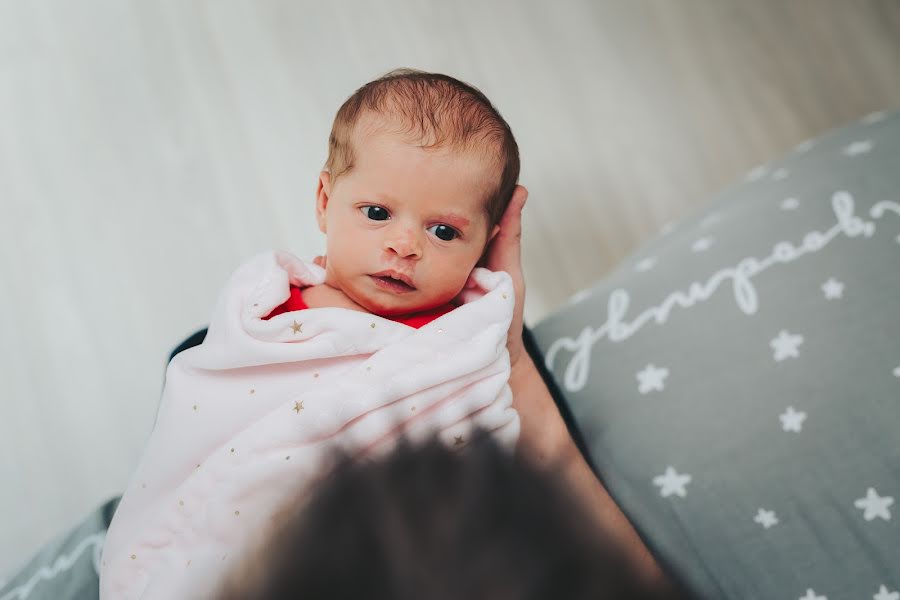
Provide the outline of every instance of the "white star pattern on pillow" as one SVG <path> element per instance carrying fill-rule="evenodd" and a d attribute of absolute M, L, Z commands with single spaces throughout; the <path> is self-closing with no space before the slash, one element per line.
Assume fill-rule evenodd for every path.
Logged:
<path fill-rule="evenodd" d="M 745 177 L 745 180 L 749 182 L 758 180 L 764 177 L 768 172 L 768 165 L 759 165 L 750 170 Z"/>
<path fill-rule="evenodd" d="M 816 595 L 813 589 L 809 588 L 804 596 L 800 597 L 799 600 L 829 600 L 824 596 L 820 596 Z"/>
<path fill-rule="evenodd" d="M 880 518 L 888 522 L 891 518 L 891 514 L 889 508 L 894 502 L 893 497 L 887 496 L 882 497 L 878 495 L 876 489 L 869 487 L 865 498 L 858 499 L 854 502 L 854 506 L 859 509 L 864 510 L 863 518 L 867 521 L 871 521 L 876 518 Z"/>
<path fill-rule="evenodd" d="M 900 378 L 900 365 L 893 370 L 893 375 L 898 378 Z"/>
<path fill-rule="evenodd" d="M 572 295 L 569 300 L 569 303 L 576 304 L 586 299 L 591 296 L 591 289 L 584 289 L 586 290 L 581 290 Z"/>
<path fill-rule="evenodd" d="M 781 210 L 788 211 L 792 211 L 797 209 L 800 205 L 798 198 L 790 197 L 783 200 L 780 204 Z"/>
<path fill-rule="evenodd" d="M 842 298 L 844 288 L 844 284 L 833 277 L 830 277 L 821 287 L 825 298 L 829 300 Z"/>
<path fill-rule="evenodd" d="M 794 151 L 797 153 L 805 153 L 809 151 L 815 144 L 814 140 L 807 140 L 795 146 Z"/>
<path fill-rule="evenodd" d="M 659 231 L 660 235 L 666 235 L 674 230 L 677 224 L 671 221 L 662 225 Z"/>
<path fill-rule="evenodd" d="M 873 600 L 900 600 L 900 592 L 896 591 L 892 592 L 888 590 L 886 586 L 882 584 L 879 589 L 878 593 L 873 596 Z"/>
<path fill-rule="evenodd" d="M 760 508 L 757 514 L 754 518 L 755 522 L 763 526 L 764 529 L 768 529 L 773 526 L 779 523 L 779 520 L 773 511 L 767 510 Z"/>
<path fill-rule="evenodd" d="M 801 335 L 792 334 L 785 330 L 781 330 L 776 338 L 770 341 L 770 345 L 773 350 L 773 357 L 776 362 L 780 362 L 790 357 L 795 358 L 799 356 L 799 346 L 803 343 L 804 339 Z"/>
<path fill-rule="evenodd" d="M 647 257 L 639 261 L 635 266 L 635 270 L 639 272 L 645 272 L 651 270 L 656 264 L 658 260 L 654 257 Z"/>
<path fill-rule="evenodd" d="M 861 141 L 856 141 L 844 147 L 842 151 L 845 156 L 852 157 L 858 156 L 870 152 L 874 146 L 873 142 L 870 140 L 863 140 Z"/>
<path fill-rule="evenodd" d="M 652 364 L 648 364 L 644 369 L 636 374 L 639 385 L 639 393 L 646 394 L 652 391 L 664 391 L 664 382 L 670 371 L 666 368 L 657 368 Z"/>
<path fill-rule="evenodd" d="M 660 495 L 663 497 L 668 497 L 674 494 L 680 497 L 686 497 L 687 493 L 685 486 L 691 482 L 692 476 L 685 474 L 679 474 L 672 466 L 668 466 L 664 474 L 653 478 L 653 484 L 660 487 Z"/>
<path fill-rule="evenodd" d="M 705 252 L 713 245 L 714 239 L 710 237 L 703 237 L 698 239 L 692 244 L 691 249 L 693 253 Z"/>
<path fill-rule="evenodd" d="M 782 423 L 782 427 L 785 432 L 790 431 L 801 432 L 803 423 L 807 416 L 805 412 L 797 412 L 792 406 L 788 406 L 786 412 L 779 416 Z"/>
<path fill-rule="evenodd" d="M 784 168 L 779 168 L 772 173 L 772 179 L 776 181 L 780 181 L 786 179 L 790 173 L 788 169 Z"/>
<path fill-rule="evenodd" d="M 877 111 L 869 114 L 862 118 L 861 121 L 863 123 L 869 125 L 877 123 L 885 119 L 888 114 L 884 111 Z"/>

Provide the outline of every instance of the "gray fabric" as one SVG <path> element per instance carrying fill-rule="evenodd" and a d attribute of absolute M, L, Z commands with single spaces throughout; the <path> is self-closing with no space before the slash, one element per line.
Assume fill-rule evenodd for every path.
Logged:
<path fill-rule="evenodd" d="M 22 569 L 4 585 L 0 586 L 0 600 L 96 600 L 99 596 L 99 562 L 105 534 L 119 500 L 115 497 L 91 513 L 79 524 L 59 539 L 47 545 Z"/>
<path fill-rule="evenodd" d="M 754 170 L 702 212 L 649 243 L 605 279 L 533 328 L 537 341 L 583 435 L 599 474 L 654 553 L 700 598 L 866 599 L 899 600 L 900 584 L 900 114 L 881 113 L 802 145 L 781 159 Z M 679 475 L 690 475 L 680 496 Z M 672 486 L 661 477 L 673 467 Z"/>

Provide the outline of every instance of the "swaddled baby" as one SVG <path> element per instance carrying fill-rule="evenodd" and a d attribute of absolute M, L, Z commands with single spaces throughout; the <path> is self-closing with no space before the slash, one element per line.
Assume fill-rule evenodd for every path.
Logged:
<path fill-rule="evenodd" d="M 277 509 L 287 498 L 299 496 L 321 477 L 334 446 L 359 457 L 388 450 L 401 435 L 413 439 L 435 433 L 451 447 L 466 446 L 472 430 L 487 430 L 511 448 L 519 433 L 519 418 L 512 406 L 506 338 L 516 303 L 509 275 L 477 267 L 516 188 L 519 169 L 518 149 L 508 125 L 481 92 L 450 77 L 405 70 L 391 73 L 359 89 L 338 111 L 329 141 L 329 158 L 317 185 L 316 218 L 327 239 L 327 258 L 311 264 L 282 251 L 257 256 L 237 269 L 220 296 L 204 344 L 179 354 L 170 364 L 156 427 L 111 525 L 102 557 L 101 599 L 205 597 L 249 544 L 277 524 Z"/>

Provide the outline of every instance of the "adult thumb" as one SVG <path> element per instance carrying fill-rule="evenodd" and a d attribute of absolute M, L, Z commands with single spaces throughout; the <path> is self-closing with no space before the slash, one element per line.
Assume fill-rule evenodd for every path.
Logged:
<path fill-rule="evenodd" d="M 510 202 L 499 223 L 500 229 L 494 242 L 489 260 L 489 265 L 492 270 L 498 270 L 509 271 L 520 268 L 521 243 L 521 236 L 522 232 L 521 219 L 522 210 L 528 196 L 528 190 L 523 186 L 517 185 L 514 191 Z"/>

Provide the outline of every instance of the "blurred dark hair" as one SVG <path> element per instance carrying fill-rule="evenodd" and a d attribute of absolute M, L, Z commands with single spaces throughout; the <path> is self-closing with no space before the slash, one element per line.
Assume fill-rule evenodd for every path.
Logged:
<path fill-rule="evenodd" d="M 624 553 L 613 539 L 595 527 L 578 502 L 550 475 L 510 456 L 485 434 L 466 447 L 451 450 L 436 440 L 415 447 L 405 442 L 382 459 L 362 462 L 341 458 L 331 476 L 324 480 L 305 508 L 288 513 L 287 521 L 257 554 L 250 556 L 222 590 L 219 600 L 329 599 L 406 600 L 513 600 L 542 599 L 579 600 L 672 598 L 649 593 L 624 559 Z"/>

